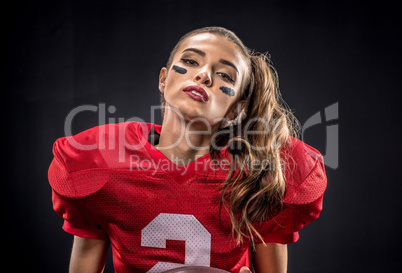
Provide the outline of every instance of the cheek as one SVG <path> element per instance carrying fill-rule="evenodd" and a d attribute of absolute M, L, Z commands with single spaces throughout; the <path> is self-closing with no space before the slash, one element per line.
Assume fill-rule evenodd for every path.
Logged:
<path fill-rule="evenodd" d="M 183 78 L 183 75 L 177 73 L 172 70 L 166 80 L 166 87 L 165 92 L 170 93 L 175 89 L 177 88 L 177 84 L 180 82 L 180 78 Z"/>
<path fill-rule="evenodd" d="M 166 80 L 166 87 L 176 87 L 176 88 L 185 81 L 191 76 L 189 72 L 186 68 L 180 66 L 174 65 L 173 65 L 170 71 Z"/>
<path fill-rule="evenodd" d="M 230 108 L 233 104 L 235 100 L 235 97 L 231 97 L 225 94 L 221 94 L 221 96 L 220 96 L 215 100 L 213 105 L 211 105 L 212 107 L 211 112 L 218 116 L 223 117 L 228 113 Z"/>
<path fill-rule="evenodd" d="M 183 94 L 182 89 L 185 87 L 184 84 L 187 80 L 189 76 L 188 70 L 185 74 L 183 74 L 173 71 L 173 67 L 166 80 L 165 90 L 164 93 L 165 99 L 168 103 L 172 105 L 176 105 L 178 101 L 182 100 L 183 98 Z"/>

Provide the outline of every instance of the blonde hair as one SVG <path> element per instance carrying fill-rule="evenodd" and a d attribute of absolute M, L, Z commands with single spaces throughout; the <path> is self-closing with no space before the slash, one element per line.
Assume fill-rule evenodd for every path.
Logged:
<path fill-rule="evenodd" d="M 246 75 L 239 100 L 245 100 L 245 106 L 236 118 L 237 122 L 231 125 L 232 131 L 241 133 L 234 136 L 227 132 L 227 128 L 222 128 L 217 132 L 216 145 L 211 145 L 209 152 L 211 159 L 220 160 L 220 153 L 215 147 L 228 146 L 227 152 L 230 158 L 230 167 L 227 178 L 222 185 L 220 204 L 227 209 L 231 219 L 233 234 L 239 243 L 243 243 L 245 238 L 249 238 L 254 246 L 256 237 L 263 242 L 262 237 L 253 224 L 264 221 L 274 216 L 281 207 L 285 189 L 285 178 L 281 163 L 280 149 L 287 144 L 290 135 L 296 136 L 298 131 L 299 123 L 282 99 L 279 89 L 278 74 L 272 63 L 269 55 L 255 52 L 247 48 L 243 43 L 233 32 L 222 27 L 204 27 L 190 32 L 184 35 L 172 50 L 167 63 L 167 69 L 171 67 L 174 56 L 185 39 L 201 33 L 210 33 L 224 37 L 235 44 L 240 50 L 248 62 L 250 75 Z M 255 167 L 255 162 L 266 162 L 270 164 Z M 246 131 L 266 132 L 266 133 L 248 135 Z M 163 94 L 161 94 L 161 104 L 165 105 Z"/>

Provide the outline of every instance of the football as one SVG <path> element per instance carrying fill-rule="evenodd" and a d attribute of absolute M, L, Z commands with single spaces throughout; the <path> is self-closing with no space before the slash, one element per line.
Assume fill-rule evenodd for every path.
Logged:
<path fill-rule="evenodd" d="M 165 271 L 163 272 L 166 273 L 228 273 L 230 272 L 220 269 L 211 267 L 201 266 L 183 266 L 185 267 L 181 267 Z"/>

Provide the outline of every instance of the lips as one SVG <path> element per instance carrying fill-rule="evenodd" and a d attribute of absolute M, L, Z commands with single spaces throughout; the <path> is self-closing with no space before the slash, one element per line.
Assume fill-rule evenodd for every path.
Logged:
<path fill-rule="evenodd" d="M 189 86 L 183 89 L 183 92 L 185 92 L 191 97 L 196 100 L 203 102 L 207 102 L 208 100 L 208 96 L 205 90 L 202 88 L 196 85 L 191 85 L 193 86 Z"/>

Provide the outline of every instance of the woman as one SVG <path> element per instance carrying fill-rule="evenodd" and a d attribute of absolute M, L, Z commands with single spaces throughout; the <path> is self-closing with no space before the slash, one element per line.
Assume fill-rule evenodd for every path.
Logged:
<path fill-rule="evenodd" d="M 166 66 L 160 71 L 159 86 L 163 110 L 163 126 L 149 123 L 131 122 L 94 127 L 73 137 L 62 138 L 56 141 L 53 150 L 55 157 L 49 169 L 49 180 L 53 190 L 53 202 L 55 211 L 64 218 L 64 230 L 75 235 L 69 272 L 102 272 L 110 243 L 112 247 L 115 272 L 160 272 L 186 265 L 214 267 L 233 272 L 245 271 L 253 267 L 256 272 L 287 272 L 287 244 L 297 241 L 300 229 L 317 218 L 322 208 L 322 200 L 326 185 L 326 178 L 321 153 L 293 137 L 296 123 L 292 115 L 281 103 L 276 72 L 265 55 L 255 54 L 247 48 L 233 32 L 220 27 L 207 27 L 192 31 L 182 37 L 172 51 Z"/>

